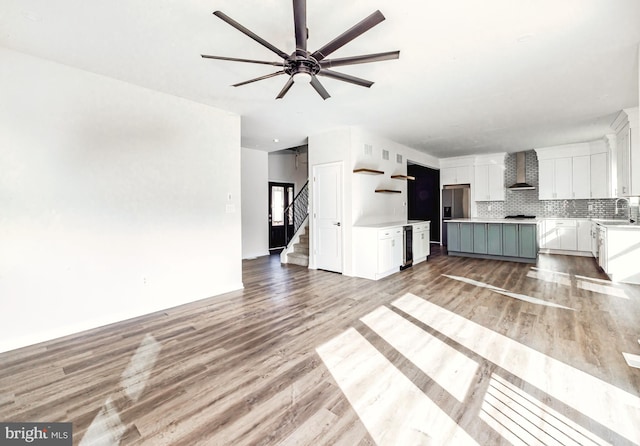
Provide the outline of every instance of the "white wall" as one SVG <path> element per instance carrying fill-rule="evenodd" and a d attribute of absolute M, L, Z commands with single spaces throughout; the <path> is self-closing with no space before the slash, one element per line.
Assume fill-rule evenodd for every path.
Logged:
<path fill-rule="evenodd" d="M 68 67 L 0 48 L 0 247 L 0 352 L 237 289 L 242 287 L 240 189 L 240 120 L 237 115 Z"/>
<path fill-rule="evenodd" d="M 295 184 L 295 194 L 297 195 L 308 179 L 308 171 L 307 154 L 303 153 L 297 156 L 293 153 L 289 151 L 268 152 L 268 180 L 272 182 L 278 182 L 291 183 Z"/>
<path fill-rule="evenodd" d="M 439 168 L 439 163 L 437 158 L 358 128 L 353 128 L 351 141 L 352 161 L 349 171 L 362 167 L 384 171 L 384 175 L 353 174 L 352 213 L 352 224 L 360 224 L 389 222 L 407 220 L 407 181 L 392 179 L 390 175 L 407 175 L 407 159 L 428 167 Z M 400 194 L 375 193 L 375 189 L 382 189 L 401 190 Z M 385 161 L 382 157 L 383 150 L 389 151 L 389 159 Z M 371 146 L 371 156 L 365 153 L 365 145 Z M 397 163 L 397 155 L 402 156 L 402 161 Z"/>
<path fill-rule="evenodd" d="M 342 226 L 343 250 L 343 274 L 352 275 L 352 225 L 357 224 L 373 224 L 386 222 L 407 221 L 407 188 L 406 181 L 391 179 L 392 174 L 407 174 L 406 166 L 407 160 L 429 167 L 439 168 L 439 160 L 432 156 L 366 131 L 357 127 L 343 127 L 309 137 L 309 164 L 311 171 L 315 165 L 337 162 L 343 162 L 343 222 L 347 223 Z M 315 259 L 314 224 L 311 218 L 310 259 L 310 268 L 315 268 Z M 384 175 L 355 174 L 352 170 L 362 167 L 385 171 Z M 401 190 L 401 194 L 387 194 L 375 193 L 375 189 L 394 189 Z M 382 149 L 389 150 L 389 161 L 382 159 Z M 365 145 L 371 146 L 371 155 L 364 154 Z M 402 163 L 398 164 L 395 159 L 397 154 L 402 155 Z M 313 183 L 309 182 L 311 186 L 310 197 L 313 197 Z"/>
<path fill-rule="evenodd" d="M 269 255 L 268 224 L 268 152 L 242 148 L 241 163 L 242 195 L 242 259 Z"/>

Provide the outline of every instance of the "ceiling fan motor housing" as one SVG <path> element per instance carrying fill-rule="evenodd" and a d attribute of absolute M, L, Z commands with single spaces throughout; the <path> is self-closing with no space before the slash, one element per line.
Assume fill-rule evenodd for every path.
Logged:
<path fill-rule="evenodd" d="M 291 75 L 302 73 L 306 73 L 310 75 L 315 75 L 319 72 L 321 68 L 319 63 L 305 51 L 298 49 L 286 60 L 284 70 L 286 74 Z"/>

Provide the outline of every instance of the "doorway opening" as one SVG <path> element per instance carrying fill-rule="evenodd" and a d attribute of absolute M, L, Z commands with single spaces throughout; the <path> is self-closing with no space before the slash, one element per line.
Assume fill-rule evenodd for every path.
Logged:
<path fill-rule="evenodd" d="M 411 176 L 415 177 L 415 181 L 409 181 L 407 186 L 408 196 L 408 204 L 407 215 L 409 220 L 428 220 L 431 222 L 430 229 L 430 242 L 440 242 L 440 204 L 441 200 L 440 191 L 440 171 L 435 169 L 430 168 L 408 161 L 407 164 L 407 174 Z"/>
<path fill-rule="evenodd" d="M 284 210 L 292 203 L 295 196 L 293 183 L 289 183 L 269 182 L 269 216 L 268 220 L 269 228 L 269 249 L 273 254 L 273 251 L 280 250 L 287 245 L 286 234 L 292 234 L 294 225 L 293 208 L 290 208 L 285 216 Z"/>

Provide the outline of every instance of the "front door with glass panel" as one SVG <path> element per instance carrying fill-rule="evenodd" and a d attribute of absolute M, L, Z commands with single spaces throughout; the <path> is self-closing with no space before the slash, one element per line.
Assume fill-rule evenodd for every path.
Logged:
<path fill-rule="evenodd" d="M 294 184 L 290 183 L 283 183 L 269 182 L 269 249 L 274 249 L 284 247 L 293 235 L 293 207 L 289 208 L 286 216 L 284 212 L 294 198 Z"/>

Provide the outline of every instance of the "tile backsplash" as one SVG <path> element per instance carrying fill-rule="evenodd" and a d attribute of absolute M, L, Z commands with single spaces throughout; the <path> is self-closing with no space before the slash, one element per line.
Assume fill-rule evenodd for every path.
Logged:
<path fill-rule="evenodd" d="M 477 212 L 479 218 L 503 218 L 508 215 L 516 215 L 520 214 L 533 215 L 539 218 L 549 218 L 553 217 L 566 218 L 628 218 L 631 210 L 631 217 L 638 217 L 638 208 L 634 206 L 629 210 L 625 201 L 619 201 L 619 213 L 615 216 L 615 199 L 540 200 L 538 200 L 538 162 L 536 152 L 532 150 L 525 152 L 526 166 L 526 182 L 536 187 L 536 190 L 526 190 L 514 191 L 507 189 L 505 193 L 505 201 L 493 202 L 477 202 Z M 516 153 L 505 156 L 505 184 L 506 188 L 516 182 Z"/>

